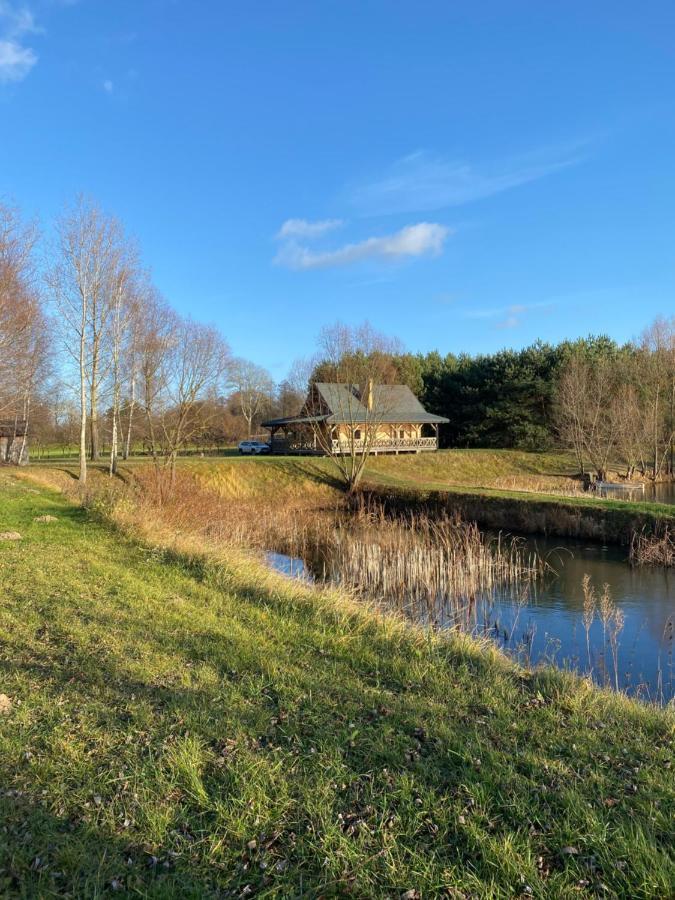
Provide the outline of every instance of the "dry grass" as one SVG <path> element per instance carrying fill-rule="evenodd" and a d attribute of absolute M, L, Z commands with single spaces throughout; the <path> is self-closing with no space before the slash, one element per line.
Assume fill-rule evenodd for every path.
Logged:
<path fill-rule="evenodd" d="M 456 450 L 452 449 L 428 454 L 390 457 L 382 456 L 369 461 L 368 473 L 372 475 L 396 476 L 410 481 L 431 482 L 480 487 L 496 487 L 500 479 L 539 477 L 546 483 L 569 478 L 575 473 L 575 461 L 571 454 L 565 452 L 545 453 L 533 453 L 511 450 Z"/>
<path fill-rule="evenodd" d="M 630 563 L 637 566 L 652 565 L 666 567 L 675 567 L 675 533 L 666 525 L 654 534 L 644 532 L 634 533 L 631 543 L 629 558 Z"/>
<path fill-rule="evenodd" d="M 225 500 L 240 501 L 267 501 L 276 505 L 289 504 L 295 507 L 334 505 L 342 493 L 335 482 L 330 460 L 306 458 L 238 458 L 216 461 L 184 460 L 181 466 L 181 472 L 193 476 L 197 483 L 216 493 Z"/>
<path fill-rule="evenodd" d="M 542 493 L 566 496 L 576 497 L 585 493 L 583 484 L 580 480 L 564 476 L 550 475 L 522 475 L 508 475 L 496 477 L 493 481 L 491 486 L 498 489 L 527 492 L 528 493 Z"/>
<path fill-rule="evenodd" d="M 479 604 L 493 597 L 495 590 L 508 588 L 520 596 L 547 567 L 536 555 L 526 553 L 520 540 L 508 538 L 487 539 L 476 526 L 448 516 L 432 517 L 422 514 L 393 519 L 380 504 L 348 509 L 345 501 L 317 508 L 304 496 L 296 506 L 289 503 L 273 504 L 260 496 L 239 500 L 221 492 L 190 471 L 180 471 L 172 498 L 159 504 L 150 472 L 137 476 L 132 497 L 117 498 L 112 513 L 118 522 L 144 532 L 145 536 L 179 548 L 196 541 L 202 548 L 218 551 L 228 547 L 244 551 L 274 551 L 308 561 L 316 579 L 345 588 L 366 600 L 405 614 L 416 621 L 454 626 L 475 634 Z"/>
<path fill-rule="evenodd" d="M 530 585 L 546 571 L 546 563 L 535 554 L 527 552 L 521 540 L 500 536 L 488 539 L 474 523 L 466 523 L 456 516 L 412 514 L 392 519 L 381 504 L 358 510 L 355 517 L 339 522 L 327 547 L 327 575 L 334 581 L 371 598 L 384 600 L 417 621 L 455 627 L 474 634 L 481 623 L 476 619 L 482 602 L 492 600 L 496 591 L 509 588 L 516 597 L 525 595 Z"/>

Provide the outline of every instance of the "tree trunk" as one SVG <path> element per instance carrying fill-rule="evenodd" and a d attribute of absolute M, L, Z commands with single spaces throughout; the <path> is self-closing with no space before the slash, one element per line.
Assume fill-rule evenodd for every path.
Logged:
<path fill-rule="evenodd" d="M 111 477 L 117 472 L 118 436 L 117 421 L 117 413 L 116 409 L 113 409 L 112 426 L 111 445 L 110 460 L 109 473 Z"/>
<path fill-rule="evenodd" d="M 18 461 L 21 465 L 26 453 L 27 437 L 29 423 L 30 411 L 30 396 L 27 396 L 24 401 L 24 427 L 21 445 L 19 451 Z"/>
<path fill-rule="evenodd" d="M 80 337 L 79 367 L 80 369 L 80 441 L 79 480 L 82 485 L 86 484 L 87 474 L 87 408 L 85 358 L 86 345 L 85 347 L 86 336 L 85 325 L 86 306 L 83 310 L 83 319 Z"/>
<path fill-rule="evenodd" d="M 659 461 L 658 434 L 658 420 L 659 396 L 660 388 L 657 387 L 654 407 L 653 430 L 653 448 L 654 452 L 653 467 L 653 477 L 655 481 L 658 474 Z"/>
<path fill-rule="evenodd" d="M 97 377 L 97 353 L 95 353 L 92 362 L 92 375 L 90 405 L 90 448 L 92 461 L 98 460 L 99 456 L 98 414 Z"/>
<path fill-rule="evenodd" d="M 129 407 L 129 417 L 123 457 L 125 460 L 129 459 L 131 446 L 132 428 L 132 421 L 135 405 L 135 390 L 136 386 L 135 377 L 132 377 L 131 384 L 131 395 Z"/>
<path fill-rule="evenodd" d="M 675 475 L 675 376 L 671 381 L 670 415 L 670 473 L 671 477 Z"/>

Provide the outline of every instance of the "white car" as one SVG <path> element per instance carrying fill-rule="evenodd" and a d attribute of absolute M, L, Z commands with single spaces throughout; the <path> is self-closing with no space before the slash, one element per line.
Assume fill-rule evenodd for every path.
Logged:
<path fill-rule="evenodd" d="M 266 454 L 270 452 L 270 448 L 269 444 L 263 442 L 250 440 L 239 442 L 238 448 L 239 454 L 251 454 L 253 455 Z"/>

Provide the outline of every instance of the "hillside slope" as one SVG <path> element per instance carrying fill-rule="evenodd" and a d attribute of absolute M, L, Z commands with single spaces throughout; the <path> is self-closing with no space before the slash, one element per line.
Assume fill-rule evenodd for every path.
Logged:
<path fill-rule="evenodd" d="M 151 897 L 262 896 L 452 897 L 579 896 L 666 897 L 675 889 L 671 825 L 674 800 L 672 715 L 605 693 L 560 672 L 526 673 L 472 640 L 439 640 L 358 609 L 350 600 L 271 575 L 257 561 L 234 557 L 217 562 L 141 546 L 52 492 L 0 473 L 0 531 L 19 531 L 22 540 L 0 542 L 0 695 L 0 758 L 2 762 L 0 892 L 4 896 L 98 896 L 118 889 Z"/>

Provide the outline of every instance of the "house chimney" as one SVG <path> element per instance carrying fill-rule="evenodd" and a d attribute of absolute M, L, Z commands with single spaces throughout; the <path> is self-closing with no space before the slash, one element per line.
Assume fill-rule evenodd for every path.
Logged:
<path fill-rule="evenodd" d="M 373 407 L 373 382 L 372 378 L 368 378 L 365 383 L 362 393 L 361 401 L 366 408 L 371 411 Z"/>

